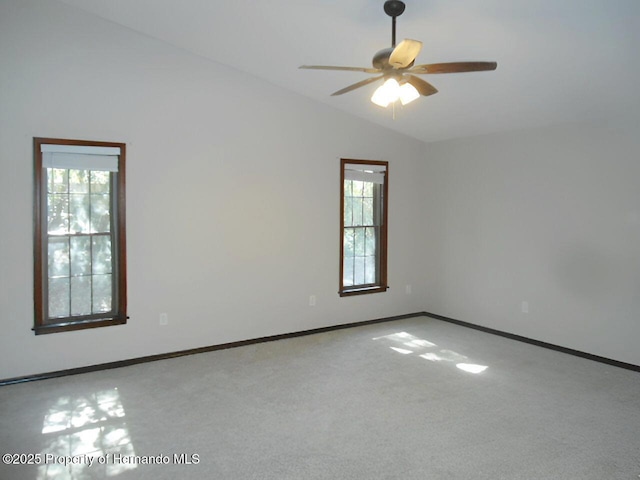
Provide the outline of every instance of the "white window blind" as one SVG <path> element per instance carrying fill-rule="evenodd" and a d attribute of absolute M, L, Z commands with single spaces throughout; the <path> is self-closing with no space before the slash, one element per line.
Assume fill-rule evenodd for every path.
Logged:
<path fill-rule="evenodd" d="M 344 176 L 345 180 L 364 181 L 379 184 L 384 184 L 386 171 L 386 166 L 382 165 L 356 164 L 351 164 L 347 163 L 345 166 Z"/>
<path fill-rule="evenodd" d="M 118 168 L 120 149 L 119 147 L 86 146 L 70 145 L 43 144 L 41 146 L 43 168 L 53 168 L 117 172 Z"/>

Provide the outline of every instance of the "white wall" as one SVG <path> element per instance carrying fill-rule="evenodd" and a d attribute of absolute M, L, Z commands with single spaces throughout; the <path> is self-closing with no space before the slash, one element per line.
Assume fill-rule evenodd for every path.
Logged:
<path fill-rule="evenodd" d="M 640 364 L 640 172 L 640 119 L 634 118 L 588 125 L 567 125 L 429 144 L 422 168 L 425 188 L 425 239 L 423 247 L 427 287 L 425 310 L 442 315 L 633 364 Z M 529 314 L 522 313 L 522 301 L 529 302 Z"/>
<path fill-rule="evenodd" d="M 0 379 L 46 372 L 424 310 L 630 363 L 640 364 L 636 339 L 640 337 L 640 176 L 638 119 L 599 125 L 572 125 L 429 144 L 411 140 L 248 76 L 61 4 L 43 0 L 0 0 L 0 309 Z M 127 142 L 129 323 L 123 326 L 38 336 L 32 333 L 32 138 L 38 136 Z M 383 294 L 338 298 L 339 157 L 390 160 L 389 291 Z M 169 313 L 169 326 L 158 326 L 160 312 Z M 307 306 L 310 294 L 317 294 L 317 307 Z M 529 301 L 530 313 L 521 313 L 521 301 Z M 413 295 L 405 295 L 406 284 L 413 285 Z"/>
<path fill-rule="evenodd" d="M 417 167 L 422 158 L 424 145 L 235 71 L 58 3 L 44 0 L 0 0 L 0 222 L 2 229 L 0 255 L 0 379 L 21 376 L 308 329 L 422 311 L 422 275 L 413 257 L 419 246 L 418 229 L 412 221 L 419 213 Z M 33 335 L 32 254 L 32 138 L 36 136 L 127 142 L 127 193 L 129 324 L 121 326 L 39 336 Z M 338 298 L 339 208 L 339 157 L 390 160 L 389 291 L 383 294 Z M 169 314 L 169 325 L 160 328 L 158 318 L 161 311 Z M 308 296 L 317 295 L 317 307 L 308 307 Z M 406 295 L 404 285 L 412 283 L 414 294 Z"/>

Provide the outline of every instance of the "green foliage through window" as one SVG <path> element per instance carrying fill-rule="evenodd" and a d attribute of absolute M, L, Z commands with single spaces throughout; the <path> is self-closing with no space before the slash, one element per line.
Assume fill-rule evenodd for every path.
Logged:
<path fill-rule="evenodd" d="M 124 159 L 125 145 L 106 142 L 93 142 L 34 138 L 36 179 L 35 200 L 35 323 L 34 332 L 43 333 L 124 323 L 126 319 L 126 284 L 124 200 Z"/>
<path fill-rule="evenodd" d="M 343 159 L 341 163 L 342 173 L 341 201 L 342 205 L 341 226 L 341 270 L 340 295 L 386 290 L 386 207 L 388 166 L 386 162 L 370 162 Z"/>

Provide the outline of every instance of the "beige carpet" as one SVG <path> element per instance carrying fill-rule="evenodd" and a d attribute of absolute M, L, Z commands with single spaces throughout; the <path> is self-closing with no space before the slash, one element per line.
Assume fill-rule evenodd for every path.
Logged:
<path fill-rule="evenodd" d="M 138 365 L 82 375 L 0 387 L 0 449 L 2 453 L 31 454 L 36 465 L 0 465 L 1 479 L 306 479 L 595 479 L 637 479 L 640 474 L 640 374 L 634 372 L 522 343 L 429 318 L 419 317 Z M 30 460 L 14 456 L 9 460 Z"/>

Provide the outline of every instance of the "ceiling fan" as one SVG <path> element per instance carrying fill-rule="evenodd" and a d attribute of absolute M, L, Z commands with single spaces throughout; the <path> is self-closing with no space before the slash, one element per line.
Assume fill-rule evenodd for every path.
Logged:
<path fill-rule="evenodd" d="M 384 83 L 376 90 L 371 98 L 372 102 L 383 107 L 393 104 L 399 99 L 404 106 L 420 96 L 434 95 L 438 91 L 434 86 L 414 75 L 470 72 L 496 70 L 497 62 L 457 62 L 415 65 L 415 60 L 422 48 L 422 42 L 410 39 L 405 39 L 396 46 L 396 18 L 405 11 L 405 3 L 399 0 L 387 0 L 384 4 L 384 10 L 386 14 L 392 17 L 392 46 L 378 51 L 374 56 L 372 62 L 373 68 L 340 66 L 301 65 L 301 69 L 356 71 L 379 75 L 371 77 L 334 92 L 332 96 L 341 95 L 374 82 L 380 79 L 384 79 Z"/>

